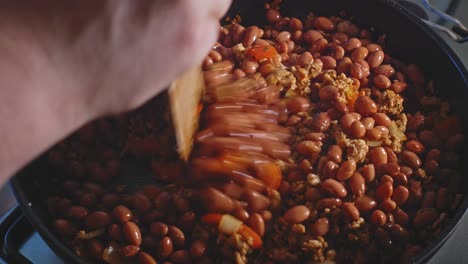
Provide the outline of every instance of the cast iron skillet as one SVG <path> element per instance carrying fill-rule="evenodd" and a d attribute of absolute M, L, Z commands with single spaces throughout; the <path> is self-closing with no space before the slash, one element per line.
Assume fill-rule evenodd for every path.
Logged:
<path fill-rule="evenodd" d="M 355 22 L 362 26 L 375 28 L 377 32 L 387 32 L 388 45 L 386 51 L 395 57 L 408 63 L 414 63 L 423 67 L 428 78 L 434 80 L 439 93 L 453 105 L 462 116 L 465 132 L 468 116 L 467 102 L 468 80 L 468 74 L 462 63 L 444 41 L 415 16 L 393 1 L 389 0 L 312 0 L 308 1 L 300 0 L 284 0 L 282 6 L 282 14 L 286 16 L 304 17 L 311 10 L 320 15 L 337 15 L 340 11 L 345 10 L 354 17 Z M 37 159 L 19 172 L 12 180 L 13 188 L 17 199 L 25 215 L 53 251 L 67 263 L 86 263 L 79 258 L 55 236 L 50 227 L 50 219 L 47 214 L 46 199 L 49 195 L 56 193 L 58 184 L 53 176 L 58 173 L 49 166 L 44 156 Z M 244 25 L 265 23 L 263 1 L 255 0 L 235 0 L 228 15 L 240 14 Z M 454 231 L 462 219 L 468 207 L 468 196 L 465 196 L 458 212 L 438 238 L 434 241 L 418 256 L 413 259 L 414 263 L 424 263 L 434 254 Z M 463 189 L 468 190 L 466 181 L 465 181 Z M 134 165 L 130 165 L 129 170 L 136 169 Z M 463 161 L 467 160 L 468 156 L 464 154 Z M 466 168 L 462 168 L 463 172 L 467 172 Z M 135 179 L 127 179 L 128 183 Z"/>

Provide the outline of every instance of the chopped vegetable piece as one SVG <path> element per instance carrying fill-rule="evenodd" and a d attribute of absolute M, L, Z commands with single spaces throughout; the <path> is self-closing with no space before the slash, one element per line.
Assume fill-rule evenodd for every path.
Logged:
<path fill-rule="evenodd" d="M 274 47 L 272 46 L 256 46 L 252 47 L 247 50 L 247 54 L 251 57 L 255 58 L 258 62 L 259 61 L 266 59 L 270 59 L 277 55 L 278 53 Z"/>

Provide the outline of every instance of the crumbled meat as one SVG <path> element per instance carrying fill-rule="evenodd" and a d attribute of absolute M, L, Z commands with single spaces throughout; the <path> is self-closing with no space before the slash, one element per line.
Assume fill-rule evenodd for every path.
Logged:
<path fill-rule="evenodd" d="M 337 72 L 333 70 L 329 70 L 324 72 L 321 76 L 322 81 L 319 83 L 314 83 L 314 87 L 319 89 L 320 88 L 328 85 L 332 85 L 338 88 L 340 92 L 337 100 L 341 102 L 348 103 L 346 104 L 351 105 L 353 100 L 355 99 L 357 94 L 358 86 L 354 84 L 352 79 L 347 77 L 345 74 L 341 73 L 342 74 L 337 74 Z"/>
<path fill-rule="evenodd" d="M 315 239 L 313 239 L 305 240 L 302 245 L 302 250 L 308 252 L 313 252 L 312 260 L 315 261 L 319 261 L 321 262 L 325 260 L 325 256 L 324 252 L 328 245 L 324 238 L 320 236 Z"/>
<path fill-rule="evenodd" d="M 406 131 L 406 127 L 408 122 L 408 118 L 407 118 L 406 114 L 402 113 L 403 114 L 400 114 L 396 117 L 395 122 L 397 127 L 401 132 L 405 132 Z"/>
<path fill-rule="evenodd" d="M 316 186 L 320 185 L 321 181 L 319 175 L 311 173 L 307 174 L 306 178 L 307 182 L 310 186 Z"/>
<path fill-rule="evenodd" d="M 240 43 L 232 47 L 233 54 L 237 61 L 243 61 L 246 57 L 246 48 L 242 45 L 244 44 Z"/>
<path fill-rule="evenodd" d="M 293 225 L 291 229 L 292 231 L 293 232 L 299 234 L 304 234 L 306 231 L 305 226 L 301 224 L 297 224 Z"/>
<path fill-rule="evenodd" d="M 278 67 L 266 77 L 266 80 L 269 85 L 275 85 L 279 87 L 283 90 L 294 90 L 297 88 L 296 79 L 293 73 L 282 67 Z"/>
<path fill-rule="evenodd" d="M 385 90 L 387 91 L 382 92 L 378 98 L 377 99 L 377 103 L 379 106 L 379 112 L 381 112 L 385 113 L 389 115 L 397 115 L 403 112 L 403 99 L 401 96 L 390 90 Z"/>
<path fill-rule="evenodd" d="M 362 226 L 361 225 L 365 223 L 365 221 L 361 216 L 359 219 L 350 223 L 349 226 L 350 229 L 358 229 Z"/>
<path fill-rule="evenodd" d="M 332 123 L 332 134 L 337 144 L 341 147 L 346 150 L 346 155 L 348 159 L 354 159 L 358 163 L 362 163 L 365 161 L 367 154 L 369 150 L 369 147 L 365 141 L 361 139 L 350 139 L 342 130 L 340 125 L 336 121 Z"/>

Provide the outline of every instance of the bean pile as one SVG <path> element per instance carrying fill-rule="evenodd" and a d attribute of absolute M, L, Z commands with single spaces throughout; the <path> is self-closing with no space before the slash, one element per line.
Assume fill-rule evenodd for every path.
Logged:
<path fill-rule="evenodd" d="M 462 199 L 460 167 L 461 148 L 464 138 L 459 120 L 447 104 L 434 93 L 434 83 L 427 80 L 418 66 L 401 62 L 385 52 L 385 37 L 358 26 L 344 17 L 323 17 L 310 14 L 303 19 L 282 16 L 276 9 L 268 9 L 266 15 L 269 25 L 244 27 L 235 21 L 221 28 L 219 39 L 202 64 L 207 88 L 203 103 L 200 126 L 195 138 L 195 148 L 187 169 L 177 162 L 172 140 L 167 135 L 170 122 L 168 115 L 154 122 L 155 109 L 164 113 L 164 108 L 157 102 L 133 113 L 91 124 L 54 149 L 49 155 L 51 162 L 67 170 L 63 180 L 63 193 L 49 198 L 49 209 L 56 232 L 78 255 L 90 260 L 112 263 L 320 263 L 325 261 L 340 263 L 405 263 L 424 249 L 441 231 L 456 211 Z M 135 193 L 113 182 L 121 167 L 121 159 L 127 156 L 150 159 L 155 178 L 168 183 L 163 187 L 144 185 Z"/>

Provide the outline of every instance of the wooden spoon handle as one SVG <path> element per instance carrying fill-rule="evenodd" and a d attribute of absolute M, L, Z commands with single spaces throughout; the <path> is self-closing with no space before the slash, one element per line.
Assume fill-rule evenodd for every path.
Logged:
<path fill-rule="evenodd" d="M 201 67 L 196 67 L 186 72 L 176 80 L 172 82 L 168 92 L 171 112 L 177 143 L 177 150 L 181 159 L 186 161 L 188 160 L 193 147 L 194 135 L 198 128 L 200 99 L 204 92 L 205 88 L 205 84 Z"/>

